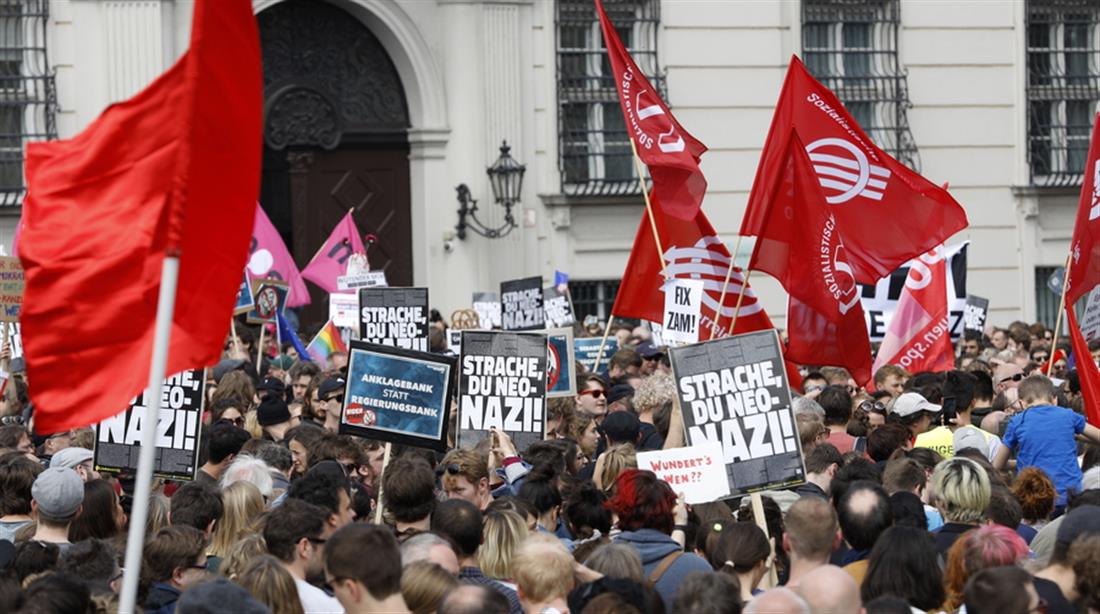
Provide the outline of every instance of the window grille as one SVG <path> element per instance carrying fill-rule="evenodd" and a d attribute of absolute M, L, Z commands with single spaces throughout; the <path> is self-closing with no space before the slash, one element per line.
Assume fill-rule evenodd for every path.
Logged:
<path fill-rule="evenodd" d="M 613 280 L 579 281 L 570 281 L 569 288 L 573 303 L 576 319 L 583 322 L 586 316 L 595 315 L 600 321 L 605 322 L 610 313 L 622 280 Z"/>
<path fill-rule="evenodd" d="M 57 138 L 56 121 L 57 102 L 54 75 L 47 62 L 46 47 L 46 25 L 48 18 L 48 0 L 0 0 L 0 207 L 13 207 L 21 204 L 25 190 L 23 171 L 23 149 L 27 141 Z"/>
<path fill-rule="evenodd" d="M 1095 0 L 1027 0 L 1027 56 L 1028 156 L 1032 186 L 1075 186 L 1081 184 L 1088 150 L 1092 122 L 1100 101 L 1100 3 Z"/>
<path fill-rule="evenodd" d="M 878 146 L 909 167 L 919 171 L 920 163 L 918 151 L 909 128 L 907 111 L 911 106 L 908 98 L 907 79 L 898 59 L 898 37 L 900 21 L 899 0 L 802 0 L 802 45 L 805 65 L 813 75 L 836 94 L 857 122 Z"/>
<path fill-rule="evenodd" d="M 559 164 L 564 194 L 581 196 L 614 196 L 640 194 L 640 189 L 632 158 L 631 149 L 603 40 L 598 18 L 592 0 L 557 0 L 557 66 L 558 88 Z M 663 79 L 657 71 L 657 31 L 659 23 L 659 0 L 605 0 L 604 6 L 621 39 L 641 70 L 657 89 L 663 93 Z"/>

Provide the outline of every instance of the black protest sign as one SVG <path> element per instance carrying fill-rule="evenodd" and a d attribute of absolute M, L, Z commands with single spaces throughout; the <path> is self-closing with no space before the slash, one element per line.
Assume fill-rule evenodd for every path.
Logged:
<path fill-rule="evenodd" d="M 459 415 L 457 444 L 461 447 L 471 447 L 489 435 L 490 427 L 508 433 L 518 450 L 526 449 L 529 444 L 543 439 L 545 428 L 545 404 L 547 373 L 547 339 L 546 334 L 475 331 L 462 331 L 459 384 Z"/>
<path fill-rule="evenodd" d="M 547 328 L 560 328 L 572 326 L 575 322 L 575 318 L 569 296 L 553 287 L 546 287 L 544 291 L 545 322 Z"/>
<path fill-rule="evenodd" d="M 474 292 L 472 298 L 472 308 L 478 314 L 479 324 L 476 328 L 488 330 L 501 327 L 502 323 L 501 318 L 501 305 L 497 294 L 486 292 Z"/>
<path fill-rule="evenodd" d="M 205 371 L 200 369 L 181 372 L 165 380 L 160 406 L 159 422 L 156 429 L 156 455 L 154 475 L 172 480 L 194 480 L 199 464 L 199 454 L 205 393 Z M 96 425 L 96 437 L 94 463 L 97 471 L 115 473 L 123 472 L 132 473 L 137 469 L 148 395 L 145 391 L 133 400 L 125 411 Z"/>
<path fill-rule="evenodd" d="M 502 327 L 505 330 L 532 330 L 544 328 L 545 322 L 545 312 L 541 276 L 509 281 L 501 283 Z"/>
<path fill-rule="evenodd" d="M 802 483 L 805 475 L 798 430 L 791 406 L 791 397 L 777 334 L 773 329 L 735 336 L 670 350 L 670 357 L 689 446 L 711 442 L 721 444 L 732 497 L 772 488 L 780 488 Z"/>
<path fill-rule="evenodd" d="M 359 295 L 360 327 L 360 341 L 424 352 L 428 351 L 429 305 L 427 288 L 377 288 L 360 288 Z"/>
<path fill-rule="evenodd" d="M 966 301 L 963 318 L 964 330 L 983 331 L 986 319 L 988 314 L 989 299 L 974 295 L 968 295 Z"/>

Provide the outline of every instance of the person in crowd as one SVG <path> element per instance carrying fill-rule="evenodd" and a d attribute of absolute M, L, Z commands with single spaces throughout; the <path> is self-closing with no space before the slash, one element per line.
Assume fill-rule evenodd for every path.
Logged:
<path fill-rule="evenodd" d="M 299 419 L 292 417 L 287 402 L 275 396 L 269 396 L 261 400 L 256 410 L 256 418 L 263 431 L 264 438 L 275 442 L 282 442 L 288 430 L 298 425 Z"/>
<path fill-rule="evenodd" d="M 532 534 L 519 547 L 512 562 L 512 569 L 517 587 L 517 595 L 526 614 L 537 614 L 549 611 L 567 611 L 566 598 L 574 586 L 574 560 L 559 540 L 549 535 Z"/>
<path fill-rule="evenodd" d="M 74 575 L 84 581 L 93 595 L 103 595 L 110 596 L 119 592 L 122 584 L 122 573 L 119 564 L 119 554 L 109 542 L 95 538 L 89 538 L 75 543 L 58 560 L 57 571 Z"/>
<path fill-rule="evenodd" d="M 86 612 L 93 605 L 89 589 L 77 578 L 69 574 L 59 573 L 51 573 L 37 578 L 28 585 L 22 595 L 23 607 L 18 612 L 35 613 L 39 612 L 50 613 Z"/>
<path fill-rule="evenodd" d="M 887 392 L 891 398 L 896 398 L 901 395 L 904 390 L 904 387 L 911 375 L 903 368 L 899 366 L 891 364 L 886 364 L 875 371 L 873 378 L 875 389 Z"/>
<path fill-rule="evenodd" d="M 341 612 L 341 603 L 314 585 L 325 581 L 323 559 L 326 543 L 332 535 L 331 525 L 325 520 L 328 515 L 327 510 L 298 499 L 288 498 L 283 504 L 268 513 L 263 531 L 263 537 L 269 553 L 278 559 L 294 579 L 302 609 L 307 614 Z M 358 558 L 373 560 L 375 553 L 362 550 L 357 553 Z"/>
<path fill-rule="evenodd" d="M 672 538 L 674 534 L 686 529 L 687 515 L 685 506 L 677 502 L 677 498 L 668 484 L 660 480 L 651 471 L 632 469 L 622 472 L 617 480 L 615 492 L 607 505 L 618 517 L 618 526 L 622 532 L 615 538 L 616 542 L 632 546 L 639 551 L 647 578 L 656 588 L 667 608 L 671 606 L 683 577 L 693 571 L 711 571 L 710 566 L 699 556 L 683 552 L 683 545 Z"/>
<path fill-rule="evenodd" d="M 233 425 L 238 428 L 244 428 L 247 421 L 245 416 L 246 412 L 242 411 L 240 402 L 235 398 L 222 398 L 215 402 L 210 403 L 210 414 L 209 416 L 211 424 L 222 422 Z"/>
<path fill-rule="evenodd" d="M 208 579 L 207 558 L 205 552 L 206 540 L 202 532 L 190 526 L 179 525 L 164 528 L 147 541 L 143 550 L 142 585 L 146 587 L 143 605 L 147 613 L 162 614 L 172 614 L 175 610 L 175 605 L 183 591 Z"/>
<path fill-rule="evenodd" d="M 794 492 L 800 497 L 813 496 L 828 500 L 832 479 L 836 472 L 843 463 L 843 457 L 834 445 L 824 443 L 805 454 L 806 475 L 804 484 L 796 488 Z"/>
<path fill-rule="evenodd" d="M 517 593 L 501 583 L 485 576 L 478 563 L 478 551 L 481 545 L 483 519 L 480 510 L 473 504 L 463 499 L 449 499 L 438 504 L 431 518 L 431 527 L 433 531 L 445 536 L 455 543 L 458 551 L 460 568 L 459 577 L 462 582 L 479 584 L 497 591 L 506 597 L 512 614 L 518 614 L 522 609 Z"/>
<path fill-rule="evenodd" d="M 801 391 L 803 396 L 810 399 L 814 399 L 828 386 L 828 382 L 824 375 L 818 371 L 811 371 L 804 376 Z"/>
<path fill-rule="evenodd" d="M 825 426 L 830 430 L 826 441 L 837 449 L 842 455 L 854 450 L 862 453 L 865 446 L 865 439 L 853 437 L 847 433 L 847 425 L 852 416 L 852 401 L 850 392 L 846 384 L 836 386 L 828 386 L 817 395 L 816 400 L 825 411 Z"/>
<path fill-rule="evenodd" d="M 176 605 L 176 614 L 210 614 L 214 612 L 232 612 L 236 614 L 267 614 L 271 611 L 267 606 L 256 599 L 246 590 L 237 584 L 223 579 L 215 579 L 199 584 L 187 590 L 180 597 Z"/>
<path fill-rule="evenodd" d="M 618 476 L 626 469 L 637 469 L 637 451 L 632 443 L 622 443 L 612 446 L 599 456 L 596 462 L 590 465 L 594 468 L 592 479 L 595 485 L 606 491 L 610 491 Z"/>
<path fill-rule="evenodd" d="M 1080 491 L 1082 475 L 1077 459 L 1076 435 L 1082 435 L 1094 444 L 1100 444 L 1100 429 L 1087 423 L 1082 415 L 1054 405 L 1055 389 L 1049 379 L 1039 374 L 1033 374 L 1019 383 L 1019 397 L 1025 408 L 1023 412 L 1013 417 L 1005 430 L 1004 445 L 994 458 L 993 465 L 998 469 L 1003 469 L 1008 461 L 1010 450 L 1016 450 L 1017 470 L 1035 466 L 1044 471 L 1054 484 L 1057 494 L 1055 505 L 1055 515 L 1060 515 L 1065 508 L 1068 491 Z"/>
<path fill-rule="evenodd" d="M 647 582 L 640 555 L 636 549 L 624 544 L 608 543 L 599 546 L 595 549 L 582 561 L 585 566 L 593 571 L 608 577 L 629 580 L 643 585 Z"/>
<path fill-rule="evenodd" d="M 792 504 L 784 520 L 784 532 L 781 542 L 783 550 L 789 555 L 790 565 L 787 586 L 797 587 L 802 577 L 814 569 L 828 563 L 832 552 L 838 547 L 841 541 L 837 515 L 832 505 L 828 501 L 815 497 L 805 497 Z"/>
<path fill-rule="evenodd" d="M 94 468 L 93 458 L 94 454 L 92 450 L 81 447 L 68 447 L 57 452 L 50 459 L 49 467 L 62 467 L 74 470 L 85 482 L 100 479 L 100 475 Z"/>
<path fill-rule="evenodd" d="M 537 517 L 536 530 L 544 532 L 556 533 L 560 520 L 560 512 L 563 501 L 558 485 L 559 477 L 556 470 L 552 464 L 546 463 L 538 466 L 529 473 L 520 488 L 519 493 L 519 498 L 525 501 L 533 507 Z"/>
<path fill-rule="evenodd" d="M 200 468 L 196 476 L 196 481 L 216 484 L 220 479 L 224 471 L 235 458 L 245 443 L 251 438 L 248 432 L 228 422 L 215 422 L 210 428 L 205 437 L 207 452 L 207 460 Z"/>
<path fill-rule="evenodd" d="M 945 610 L 954 610 L 963 604 L 965 587 L 969 579 L 983 569 L 1008 565 L 1015 565 L 1027 558 L 1029 551 L 1023 539 L 1012 529 L 994 524 L 981 526 L 965 533 L 953 544 L 948 553 L 944 574 L 944 581 L 946 593 Z"/>
<path fill-rule="evenodd" d="M 400 544 L 403 567 L 418 561 L 426 561 L 436 564 L 455 577 L 459 574 L 460 568 L 456 548 L 452 541 L 438 534 L 428 531 L 424 531 L 410 537 Z"/>
<path fill-rule="evenodd" d="M 402 456 L 392 460 L 383 476 L 382 503 L 385 511 L 391 517 L 398 540 L 403 541 L 416 534 L 431 529 L 431 516 L 436 503 L 434 484 L 435 478 L 431 468 L 426 461 L 420 458 Z"/>
<path fill-rule="evenodd" d="M 672 403 L 676 393 L 676 387 L 670 372 L 659 371 L 653 375 L 646 377 L 636 388 L 633 400 L 635 410 L 642 425 L 641 429 L 643 442 L 648 442 L 652 436 L 647 425 L 653 426 L 655 433 L 663 439 L 667 438 L 659 432 L 657 417 L 661 415 L 665 406 Z"/>
<path fill-rule="evenodd" d="M 1069 511 L 1058 526 L 1056 541 L 1048 565 L 1035 574 L 1035 588 L 1043 599 L 1054 608 L 1068 607 L 1079 598 L 1076 572 L 1069 558 L 1070 549 L 1076 541 L 1100 534 L 1100 506 L 1092 505 L 1082 505 Z"/>
<path fill-rule="evenodd" d="M 513 576 L 512 565 L 517 549 L 528 537 L 526 521 L 515 512 L 505 510 L 488 512 L 483 515 L 483 539 L 477 555 L 479 566 L 485 576 L 499 581 L 506 585 L 511 585 Z"/>
<path fill-rule="evenodd" d="M 127 519 L 116 490 L 110 482 L 100 479 L 84 482 L 84 496 L 80 513 L 73 521 L 69 531 L 69 537 L 74 543 L 91 538 L 111 540 L 125 530 Z"/>
<path fill-rule="evenodd" d="M 82 510 L 84 495 L 84 482 L 76 472 L 71 469 L 58 467 L 45 469 L 36 477 L 31 490 L 31 516 L 35 523 L 35 530 L 31 540 L 56 544 L 63 553 L 70 545 L 69 532 L 72 522 Z"/>
<path fill-rule="evenodd" d="M 717 574 L 701 572 L 692 572 L 685 577 L 673 606 L 673 612 L 688 614 L 740 614 L 742 602 L 735 597 L 740 589 L 735 577 L 724 574 Z"/>
<path fill-rule="evenodd" d="M 310 444 L 308 469 L 324 461 L 333 461 L 342 467 L 347 477 L 356 480 L 361 479 L 360 467 L 366 463 L 362 448 L 352 436 L 325 431 Z"/>
<path fill-rule="evenodd" d="M 613 354 L 608 363 L 608 376 L 613 382 L 633 376 L 637 376 L 642 366 L 642 358 L 632 349 L 623 348 L 618 350 Z"/>
<path fill-rule="evenodd" d="M 309 451 L 315 441 L 321 437 L 325 430 L 310 422 L 304 422 L 299 425 L 288 430 L 283 437 L 292 456 L 292 475 L 297 476 L 303 475 L 310 466 Z"/>
<path fill-rule="evenodd" d="M 1029 574 L 1022 568 L 1015 566 L 1000 566 L 986 568 L 979 571 L 970 578 L 964 588 L 963 599 L 967 614 L 1029 614 L 1037 612 L 1051 612 L 1045 605 L 1031 583 Z"/>
<path fill-rule="evenodd" d="M 317 393 L 320 406 L 324 412 L 324 426 L 325 430 L 333 433 L 337 432 L 344 399 L 346 381 L 340 376 L 330 376 L 319 385 Z M 334 355 L 329 355 L 331 361 Z"/>
<path fill-rule="evenodd" d="M 1073 568 L 1076 579 L 1075 586 L 1078 596 L 1077 603 L 1082 611 L 1095 612 L 1100 611 L 1100 535 L 1091 535 L 1075 541 L 1070 548 L 1068 555 L 1068 561 Z"/>
<path fill-rule="evenodd" d="M 488 468 L 488 455 L 467 449 L 457 448 L 450 451 L 443 459 L 439 465 L 445 469 L 440 481 L 447 498 L 458 498 L 466 500 L 477 506 L 479 510 L 484 511 L 492 501 Z"/>
<path fill-rule="evenodd" d="M 288 447 L 270 442 L 263 442 L 256 452 L 256 458 L 267 466 L 271 481 L 271 492 L 268 496 L 269 500 L 273 500 L 279 497 L 288 489 L 292 475 L 293 465 L 293 457 Z"/>
<path fill-rule="evenodd" d="M 476 584 L 461 584 L 445 597 L 440 604 L 436 614 L 508 614 L 511 610 L 508 600 L 501 593 L 488 587 Z"/>
<path fill-rule="evenodd" d="M 38 475 L 43 471 L 42 465 L 19 451 L 11 451 L 0 456 L 0 541 L 5 540 L 13 543 L 16 532 L 32 523 L 32 488 Z"/>
<path fill-rule="evenodd" d="M 837 509 L 837 514 L 841 532 L 850 549 L 842 558 L 844 569 L 858 584 L 862 584 L 867 571 L 869 558 L 873 547 L 883 533 L 893 525 L 894 518 L 889 498 L 880 485 L 869 481 L 856 481 L 840 500 Z"/>
<path fill-rule="evenodd" d="M 228 555 L 233 544 L 241 537 L 245 535 L 251 524 L 264 509 L 264 499 L 258 488 L 249 482 L 237 481 L 222 490 L 224 511 L 221 519 L 216 524 L 208 553 L 211 572 L 218 572 L 222 560 Z"/>
<path fill-rule="evenodd" d="M 1023 524 L 1020 528 L 1030 535 L 1025 537 L 1029 542 L 1049 521 L 1054 510 L 1057 492 L 1053 483 L 1042 470 L 1036 467 L 1028 467 L 1019 472 L 1012 484 L 1012 493 L 1020 504 Z"/>
<path fill-rule="evenodd" d="M 746 605 L 743 610 L 744 614 L 771 614 L 775 613 L 792 614 L 812 614 L 809 604 L 795 591 L 785 587 L 778 587 L 767 591 Z"/>
<path fill-rule="evenodd" d="M 308 399 L 306 392 L 309 385 L 313 378 L 320 374 L 320 368 L 314 363 L 310 361 L 300 361 L 290 367 L 288 376 L 290 381 L 291 396 L 293 400 L 304 400 Z"/>
<path fill-rule="evenodd" d="M 772 555 L 770 542 L 762 530 L 755 523 L 745 522 L 736 522 L 728 525 L 721 532 L 714 550 L 708 554 L 708 560 L 716 571 L 732 575 L 737 578 L 742 603 L 753 599 L 758 592 L 758 587 L 771 566 Z M 787 533 L 788 544 L 791 533 Z"/>
<path fill-rule="evenodd" d="M 890 594 L 903 598 L 914 608 L 925 611 L 940 607 L 944 602 L 945 594 L 936 543 L 926 531 L 910 527 L 891 527 L 885 531 L 875 544 L 872 550 L 866 574 L 861 585 L 861 598 L 865 604 L 881 595 Z"/>
<path fill-rule="evenodd" d="M 208 541 L 212 536 L 215 525 L 224 513 L 224 505 L 221 492 L 216 486 L 196 481 L 188 483 L 181 487 L 171 496 L 170 503 L 169 522 L 173 525 L 184 525 L 191 526 L 202 531 Z"/>
<path fill-rule="evenodd" d="M 909 429 L 897 423 L 887 423 L 877 428 L 867 436 L 867 453 L 871 460 L 877 463 L 884 463 L 897 455 L 899 450 L 907 451 L 912 448 Z"/>
<path fill-rule="evenodd" d="M 346 479 L 339 468 L 330 464 L 322 463 L 315 466 L 304 476 L 293 483 L 287 493 L 287 499 L 298 499 L 322 508 L 327 512 L 324 519 L 329 531 L 333 532 L 355 521 L 356 513 L 351 504 L 351 496 Z"/>
<path fill-rule="evenodd" d="M 951 546 L 961 535 L 977 526 L 983 519 L 991 497 L 991 488 L 988 473 L 976 462 L 963 456 L 944 461 L 935 467 L 932 477 L 933 488 L 936 495 L 936 504 L 946 523 L 934 532 L 936 546 L 941 555 L 946 555 Z"/>
<path fill-rule="evenodd" d="M 460 586 L 456 577 L 438 565 L 429 561 L 418 561 L 405 566 L 402 570 L 400 584 L 402 597 L 409 611 L 413 614 L 431 614 L 437 611 L 443 599 L 446 595 Z"/>
<path fill-rule="evenodd" d="M 573 486 L 568 498 L 563 503 L 563 511 L 569 533 L 581 548 L 586 542 L 595 547 L 608 539 L 611 532 L 612 516 L 606 506 L 607 494 L 593 483 L 583 482 Z"/>
<path fill-rule="evenodd" d="M 275 556 L 265 554 L 253 558 L 234 580 L 257 600 L 275 612 L 290 614 L 305 614 L 299 597 L 295 579 Z"/>
<path fill-rule="evenodd" d="M 940 412 L 943 407 L 929 402 L 920 392 L 910 391 L 898 396 L 895 400 L 888 421 L 900 424 L 910 430 L 910 441 L 915 441 L 921 434 L 927 431 L 933 422 L 934 416 Z"/>
<path fill-rule="evenodd" d="M 220 479 L 220 487 L 224 489 L 239 481 L 245 481 L 253 485 L 258 489 L 265 500 L 271 500 L 274 492 L 271 468 L 263 461 L 253 455 L 243 454 L 236 457 L 223 472 Z M 261 442 L 273 446 L 278 445 L 268 442 Z"/>
<path fill-rule="evenodd" d="M 573 416 L 569 424 L 565 426 L 565 436 L 576 443 L 583 459 L 582 464 L 586 464 L 595 461 L 599 442 L 599 435 L 597 429 L 597 422 L 594 416 L 585 412 L 577 412 Z"/>
<path fill-rule="evenodd" d="M 857 613 L 861 611 L 860 587 L 850 574 L 834 565 L 823 565 L 806 574 L 799 585 L 798 592 L 809 605 L 813 612 L 830 613 L 850 612 Z"/>

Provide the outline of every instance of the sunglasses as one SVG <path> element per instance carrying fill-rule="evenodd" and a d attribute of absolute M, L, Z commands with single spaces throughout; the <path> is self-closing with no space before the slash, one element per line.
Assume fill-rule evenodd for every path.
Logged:
<path fill-rule="evenodd" d="M 809 385 L 804 388 L 804 393 L 809 393 L 821 391 L 825 389 L 826 385 Z"/>
<path fill-rule="evenodd" d="M 1049 355 L 1045 354 L 1037 354 L 1032 357 L 1035 362 L 1043 363 L 1049 360 Z"/>
<path fill-rule="evenodd" d="M 352 462 L 350 463 L 338 463 L 343 469 L 346 475 L 350 474 L 354 472 L 358 471 L 360 465 L 356 463 Z"/>
<path fill-rule="evenodd" d="M 999 383 L 1005 383 L 1003 382 L 1013 381 L 1018 382 L 1024 380 L 1024 374 L 1020 373 L 999 380 Z"/>
<path fill-rule="evenodd" d="M 341 395 L 333 396 L 324 399 L 324 402 L 334 402 L 343 403 L 345 397 L 342 393 Z"/>
<path fill-rule="evenodd" d="M 866 412 L 871 413 L 886 414 L 886 407 L 881 401 L 863 401 L 859 406 L 859 408 Z"/>
<path fill-rule="evenodd" d="M 457 464 L 451 463 L 441 467 L 437 468 L 437 476 L 442 476 L 444 472 L 449 475 L 455 476 L 461 474 L 461 467 Z"/>
<path fill-rule="evenodd" d="M 586 390 L 579 393 L 580 396 L 585 396 L 590 395 L 594 398 L 601 398 L 605 396 L 606 392 L 602 389 L 596 389 L 594 390 Z"/>

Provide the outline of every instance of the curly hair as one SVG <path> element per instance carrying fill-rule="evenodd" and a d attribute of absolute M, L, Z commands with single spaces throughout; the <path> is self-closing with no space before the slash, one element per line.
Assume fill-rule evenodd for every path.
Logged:
<path fill-rule="evenodd" d="M 1081 606 L 1093 610 L 1100 609 L 1100 535 L 1090 535 L 1077 538 L 1069 549 L 1068 562 L 1073 569 L 1076 577 L 1075 587 L 1080 597 Z"/>
<path fill-rule="evenodd" d="M 1033 523 L 1047 520 L 1053 511 L 1057 494 L 1054 485 L 1045 472 L 1036 467 L 1028 467 L 1019 472 L 1010 489 L 1021 504 L 1024 522 Z"/>
<path fill-rule="evenodd" d="M 633 399 L 634 405 L 638 413 L 644 413 L 648 411 L 655 411 L 664 403 L 673 401 L 676 394 L 675 382 L 670 374 L 662 373 L 656 373 L 642 380 L 635 392 Z"/>

